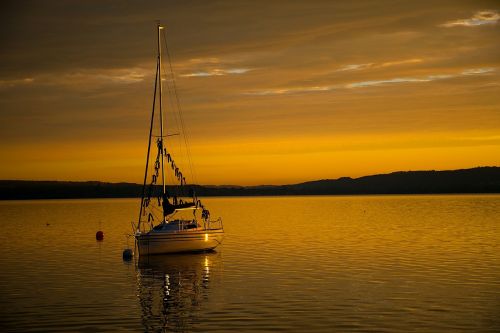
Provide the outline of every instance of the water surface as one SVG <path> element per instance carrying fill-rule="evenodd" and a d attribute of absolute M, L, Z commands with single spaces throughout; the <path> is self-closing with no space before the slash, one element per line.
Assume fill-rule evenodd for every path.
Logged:
<path fill-rule="evenodd" d="M 2 254 L 0 258 L 1 332 L 60 331 L 64 332 L 129 331 L 139 332 L 236 331 L 338 332 L 354 331 L 405 332 L 499 332 L 500 326 L 500 195 L 470 195 L 465 196 L 341 196 L 214 198 L 204 199 L 213 216 L 223 216 L 226 235 L 223 246 L 213 253 L 186 255 L 157 256 L 123 263 L 121 256 L 131 229 L 131 221 L 137 218 L 139 201 L 135 199 L 12 201 L 0 202 L 0 215 Z M 95 241 L 95 231 L 104 230 L 104 242 Z"/>

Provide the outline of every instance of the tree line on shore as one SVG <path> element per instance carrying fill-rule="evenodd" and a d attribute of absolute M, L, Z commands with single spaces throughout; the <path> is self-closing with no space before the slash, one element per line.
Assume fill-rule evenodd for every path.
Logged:
<path fill-rule="evenodd" d="M 500 167 L 478 167 L 477 168 L 443 171 L 404 171 L 354 178 L 344 177 L 337 179 L 327 179 L 288 185 L 261 185 L 257 186 L 209 185 L 191 185 L 198 196 L 253 196 L 296 195 L 352 195 L 375 194 L 429 194 L 452 193 L 500 193 Z M 110 183 L 95 181 L 78 182 L 64 181 L 0 180 L 0 200 L 33 199 L 110 198 L 140 197 L 142 193 L 142 184 L 128 183 Z M 174 194 L 177 190 L 177 186 L 168 186 L 168 191 Z"/>

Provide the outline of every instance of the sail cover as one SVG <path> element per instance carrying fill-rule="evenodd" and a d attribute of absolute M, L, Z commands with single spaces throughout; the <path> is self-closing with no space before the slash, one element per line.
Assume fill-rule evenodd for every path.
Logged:
<path fill-rule="evenodd" d="M 170 203 L 166 194 L 163 198 L 163 202 L 162 203 L 164 216 L 170 215 L 171 214 L 178 210 L 192 209 L 196 209 L 196 205 L 192 202 L 176 204 L 176 205 Z"/>

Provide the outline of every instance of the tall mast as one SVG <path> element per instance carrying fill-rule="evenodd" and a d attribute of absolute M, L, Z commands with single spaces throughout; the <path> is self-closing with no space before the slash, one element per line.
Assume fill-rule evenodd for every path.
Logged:
<path fill-rule="evenodd" d="M 161 161 L 162 183 L 162 190 L 163 198 L 165 198 L 166 188 L 165 180 L 164 163 L 164 148 L 163 141 L 164 137 L 163 132 L 163 123 L 162 100 L 162 79 L 161 75 L 162 71 L 161 62 L 161 31 L 164 27 L 158 23 L 158 50 L 159 72 L 159 98 L 160 120 L 160 131 L 161 153 L 160 151 L 161 157 Z M 165 215 L 163 219 L 165 223 Z"/>
<path fill-rule="evenodd" d="M 155 106 L 157 91 L 159 71 L 159 62 L 157 58 L 155 79 L 153 99 L 152 112 L 151 116 L 149 133 L 148 146 L 146 160 L 146 164 L 143 184 L 140 209 L 138 223 L 137 227 L 137 231 L 140 231 L 141 223 L 141 218 L 144 207 L 143 208 L 145 195 L 148 172 L 149 161 L 152 137 L 154 120 L 155 112 Z"/>

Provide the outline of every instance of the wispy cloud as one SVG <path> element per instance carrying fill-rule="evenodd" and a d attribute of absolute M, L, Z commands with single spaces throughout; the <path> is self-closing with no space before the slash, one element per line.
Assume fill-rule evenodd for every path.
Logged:
<path fill-rule="evenodd" d="M 373 63 L 355 64 L 351 64 L 345 65 L 336 70 L 336 72 L 351 71 L 357 71 L 361 70 L 378 68 L 394 66 L 409 64 L 419 63 L 423 62 L 423 59 L 417 58 L 413 58 L 411 59 L 407 59 L 391 61 L 380 63 Z"/>
<path fill-rule="evenodd" d="M 318 92 L 323 92 L 341 89 L 346 89 L 365 88 L 379 86 L 399 84 L 429 82 L 447 79 L 450 79 L 467 76 L 473 76 L 490 74 L 496 71 L 496 68 L 487 67 L 489 68 L 479 68 L 463 70 L 462 72 L 451 74 L 442 74 L 430 75 L 419 77 L 404 77 L 387 79 L 359 81 L 341 85 L 331 85 L 319 86 L 301 87 L 283 88 L 263 90 L 248 92 L 245 94 L 250 95 L 260 96 L 279 95 L 298 94 Z"/>
<path fill-rule="evenodd" d="M 176 71 L 180 77 L 194 78 L 199 77 L 209 77 L 244 74 L 254 69 L 248 68 L 240 65 L 242 59 L 233 57 L 226 57 L 222 58 L 216 57 L 206 57 L 202 58 L 195 58 L 176 64 Z"/>
<path fill-rule="evenodd" d="M 179 75 L 182 77 L 202 77 L 221 76 L 238 74 L 242 74 L 246 73 L 252 69 L 246 68 L 236 68 L 224 69 L 216 68 L 214 69 L 206 70 L 202 71 L 198 71 L 190 73 Z"/>
<path fill-rule="evenodd" d="M 45 75 L 36 81 L 51 85 L 70 86 L 77 87 L 110 85 L 117 84 L 133 84 L 141 82 L 149 75 L 152 75 L 152 71 L 137 67 L 132 68 L 113 69 L 105 70 L 80 70 L 54 75 Z"/>
<path fill-rule="evenodd" d="M 382 63 L 377 66 L 382 67 L 386 67 L 402 65 L 409 64 L 419 63 L 423 62 L 423 59 L 419 58 L 410 58 L 412 59 L 407 59 L 392 61 Z"/>
<path fill-rule="evenodd" d="M 371 63 L 367 63 L 363 64 L 351 64 L 345 65 L 338 69 L 337 71 L 354 71 L 366 69 L 371 67 L 375 64 Z"/>
<path fill-rule="evenodd" d="M 481 68 L 469 69 L 462 71 L 461 75 L 473 75 L 488 74 L 494 72 L 495 72 L 495 68 L 491 67 L 487 67 L 485 68 Z"/>
<path fill-rule="evenodd" d="M 309 87 L 297 87 L 289 88 L 275 89 L 263 90 L 244 93 L 247 95 L 265 96 L 268 95 L 278 95 L 295 94 L 315 92 L 319 92 L 330 91 L 336 88 L 335 86 L 313 86 Z"/>
<path fill-rule="evenodd" d="M 479 11 L 475 13 L 472 17 L 464 19 L 460 19 L 446 22 L 439 26 L 446 27 L 454 27 L 458 26 L 473 27 L 484 25 L 493 25 L 497 23 L 500 19 L 500 15 L 497 11 L 487 10 L 482 10 L 484 11 Z"/>
<path fill-rule="evenodd" d="M 99 79 L 112 82 L 119 83 L 135 83 L 143 81 L 147 74 L 143 70 L 133 69 L 132 70 L 118 71 L 119 72 L 101 74 L 95 75 L 95 79 Z M 91 79 L 92 74 L 87 76 Z M 85 76 L 85 74 L 82 75 Z"/>
<path fill-rule="evenodd" d="M 193 58 L 188 60 L 187 63 L 190 65 L 202 65 L 219 64 L 221 63 L 221 59 L 217 57 L 208 57 L 204 58 Z"/>
<path fill-rule="evenodd" d="M 132 68 L 112 69 L 103 70 L 101 69 L 94 69 L 76 70 L 68 72 L 56 73 L 48 73 L 20 79 L 0 80 L 0 88 L 10 88 L 18 86 L 24 86 L 30 84 L 40 86 L 54 86 L 78 88 L 93 87 L 108 85 L 125 84 L 132 84 L 142 82 L 149 75 L 153 75 L 152 71 L 137 67 Z"/>
<path fill-rule="evenodd" d="M 35 79 L 30 77 L 29 78 L 15 79 L 0 80 L 0 88 L 7 88 L 24 85 L 31 84 L 35 81 Z"/>
<path fill-rule="evenodd" d="M 424 78 L 416 78 L 408 77 L 406 78 L 395 78 L 384 80 L 372 80 L 357 82 L 352 83 L 345 85 L 345 88 L 360 88 L 365 87 L 378 86 L 388 84 L 406 83 L 421 82 L 425 82 L 434 81 L 428 77 Z"/>

